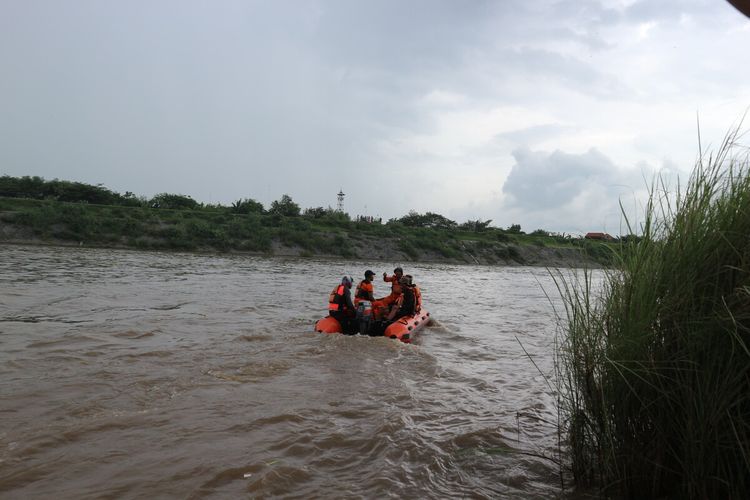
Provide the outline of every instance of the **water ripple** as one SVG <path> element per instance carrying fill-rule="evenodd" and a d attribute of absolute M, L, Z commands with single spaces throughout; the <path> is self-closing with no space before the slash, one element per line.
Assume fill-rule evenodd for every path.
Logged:
<path fill-rule="evenodd" d="M 325 313 L 327 294 L 341 275 L 360 276 L 364 270 L 390 271 L 396 263 L 280 259 L 222 255 L 0 246 L 4 264 L 0 369 L 3 379 L 3 407 L 0 411 L 0 492 L 10 498 L 250 498 L 546 498 L 564 496 L 558 477 L 555 396 L 543 375 L 553 371 L 554 316 L 539 283 L 554 287 L 545 270 L 413 264 L 407 267 L 420 285 L 433 321 L 410 345 L 383 338 L 317 334 L 311 325 Z M 375 281 L 376 296 L 387 293 L 387 283 Z"/>

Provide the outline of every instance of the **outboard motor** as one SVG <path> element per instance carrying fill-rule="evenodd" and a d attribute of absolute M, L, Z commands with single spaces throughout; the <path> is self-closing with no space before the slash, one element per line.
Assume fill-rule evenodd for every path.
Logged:
<path fill-rule="evenodd" d="M 361 335 L 368 335 L 370 330 L 372 318 L 373 318 L 372 305 L 370 301 L 361 300 L 359 303 L 356 310 L 356 322 L 358 330 Z"/>

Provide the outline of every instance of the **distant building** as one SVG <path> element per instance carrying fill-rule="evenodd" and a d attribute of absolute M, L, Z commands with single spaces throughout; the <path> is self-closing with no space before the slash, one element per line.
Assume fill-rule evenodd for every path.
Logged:
<path fill-rule="evenodd" d="M 590 232 L 585 235 L 585 239 L 599 240 L 606 241 L 613 241 L 616 239 L 610 235 L 606 233 L 600 232 Z"/>

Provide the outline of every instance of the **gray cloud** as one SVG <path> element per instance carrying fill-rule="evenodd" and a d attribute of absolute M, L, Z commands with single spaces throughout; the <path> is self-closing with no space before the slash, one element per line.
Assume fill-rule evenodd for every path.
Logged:
<path fill-rule="evenodd" d="M 330 205 L 341 187 L 347 194 L 347 207 L 355 214 L 363 210 L 386 217 L 401 216 L 416 205 L 425 210 L 457 210 L 470 205 L 472 217 L 494 218 L 493 209 L 474 200 L 490 198 L 480 181 L 467 181 L 465 191 L 438 198 L 439 186 L 456 186 L 455 171 L 475 180 L 493 165 L 511 173 L 503 188 L 517 208 L 535 210 L 533 180 L 525 171 L 544 172 L 549 183 L 541 203 L 563 205 L 588 194 L 579 186 L 617 182 L 613 164 L 599 150 L 622 162 L 590 133 L 604 128 L 602 113 L 626 114 L 631 103 L 658 108 L 667 100 L 692 111 L 707 98 L 733 103 L 750 77 L 739 49 L 749 36 L 740 30 L 726 36 L 731 5 L 716 7 L 714 1 L 639 2 L 619 10 L 597 0 L 482 1 L 424 0 L 398 1 L 302 0 L 290 3 L 261 0 L 122 2 L 77 1 L 72 2 L 5 0 L 0 7 L 0 175 L 38 175 L 90 182 L 148 195 L 167 190 L 189 194 L 202 201 L 229 202 L 246 196 L 268 203 L 287 192 L 303 206 Z M 519 146 L 537 147 L 570 137 L 599 148 L 583 155 L 517 150 L 513 169 L 511 151 Z M 656 141 L 648 128 L 628 147 L 653 159 L 663 154 L 668 135 Z M 661 21 L 669 28 L 637 46 L 630 38 L 640 22 Z M 417 171 L 421 187 L 396 200 L 393 185 Z M 493 118 L 498 108 L 540 117 L 517 125 Z M 680 27 L 682 13 L 703 16 L 695 29 Z M 448 104 L 423 98 L 435 92 L 459 97 Z M 626 133 L 602 131 L 603 140 L 618 142 Z M 614 53 L 626 58 L 630 65 L 607 59 Z M 673 40 L 689 48 L 673 49 Z M 566 169 L 575 181 L 560 174 Z"/>
<path fill-rule="evenodd" d="M 552 153 L 536 152 L 524 148 L 513 151 L 515 162 L 501 190 L 510 197 L 510 205 L 534 211 L 558 208 L 565 206 L 586 190 L 603 188 L 609 190 L 609 186 L 619 181 L 616 174 L 617 169 L 610 159 L 594 148 L 583 154 L 573 154 L 556 151 Z"/>

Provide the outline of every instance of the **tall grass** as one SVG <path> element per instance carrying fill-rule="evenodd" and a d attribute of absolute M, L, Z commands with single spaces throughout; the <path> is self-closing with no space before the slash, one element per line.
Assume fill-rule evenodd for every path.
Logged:
<path fill-rule="evenodd" d="M 577 484 L 598 484 L 604 493 L 639 498 L 746 498 L 750 487 L 750 176 L 747 152 L 737 145 L 737 131 L 730 134 L 715 154 L 700 158 L 687 186 L 669 195 L 662 180 L 656 181 L 646 208 L 641 240 L 623 243 L 616 268 L 606 272 L 601 283 L 595 283 L 592 273 L 586 272 L 577 279 L 561 275 L 557 281 L 566 306 L 565 334 L 559 338 L 558 374 L 573 472 Z"/>

